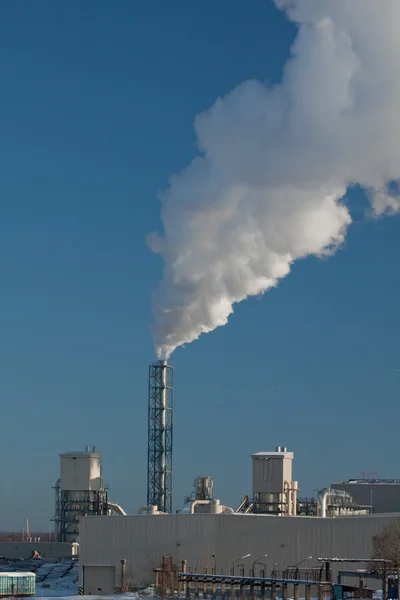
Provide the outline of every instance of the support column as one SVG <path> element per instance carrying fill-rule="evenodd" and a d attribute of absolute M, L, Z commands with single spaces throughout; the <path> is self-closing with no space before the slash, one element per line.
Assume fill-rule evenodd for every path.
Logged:
<path fill-rule="evenodd" d="M 331 575 L 332 575 L 330 566 L 330 562 L 328 560 L 325 565 L 325 581 L 330 582 L 331 582 Z"/>
<path fill-rule="evenodd" d="M 272 583 L 271 586 L 271 596 L 272 600 L 276 600 L 277 596 L 276 591 L 276 583 Z"/>
<path fill-rule="evenodd" d="M 294 596 L 294 600 L 299 600 L 299 586 L 296 582 L 293 587 L 294 588 L 293 590 Z"/>
<path fill-rule="evenodd" d="M 126 559 L 121 559 L 121 594 L 124 594 L 125 592 L 125 582 L 126 564 Z"/>
<path fill-rule="evenodd" d="M 161 594 L 161 590 L 160 571 L 158 570 L 156 570 L 155 575 L 155 592 L 157 596 L 160 596 Z"/>
<path fill-rule="evenodd" d="M 235 585 L 233 581 L 230 585 L 230 596 L 231 600 L 233 600 L 235 597 L 236 596 L 235 591 Z"/>
<path fill-rule="evenodd" d="M 217 586 L 216 582 L 213 581 L 211 587 L 212 598 L 215 600 L 216 598 L 216 592 Z"/>
<path fill-rule="evenodd" d="M 282 600 L 287 600 L 287 585 L 288 584 L 284 583 L 282 585 Z"/>
<path fill-rule="evenodd" d="M 260 587 L 261 589 L 261 599 L 264 600 L 265 598 L 265 584 L 266 583 L 262 582 Z"/>
<path fill-rule="evenodd" d="M 240 600 L 244 600 L 244 587 L 243 583 L 240 583 L 240 590 L 239 594 Z"/>
<path fill-rule="evenodd" d="M 254 583 L 251 583 L 250 586 L 250 596 L 251 600 L 254 600 L 255 598 L 255 590 Z"/>
<path fill-rule="evenodd" d="M 384 565 L 382 575 L 382 600 L 388 600 L 388 582 L 386 569 L 386 565 Z M 399 587 L 400 589 L 400 584 Z"/>

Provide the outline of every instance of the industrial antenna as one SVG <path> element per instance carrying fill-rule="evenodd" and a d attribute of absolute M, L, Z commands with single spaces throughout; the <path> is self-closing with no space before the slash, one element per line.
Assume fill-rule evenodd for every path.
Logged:
<path fill-rule="evenodd" d="M 156 506 L 160 512 L 172 513 L 172 448 L 173 444 L 172 429 L 173 385 L 173 368 L 163 359 L 149 366 L 148 428 L 148 467 L 147 490 L 147 506 Z"/>

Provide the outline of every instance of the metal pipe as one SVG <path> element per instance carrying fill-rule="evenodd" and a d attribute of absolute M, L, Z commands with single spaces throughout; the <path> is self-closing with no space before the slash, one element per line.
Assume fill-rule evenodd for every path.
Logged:
<path fill-rule="evenodd" d="M 210 500 L 196 500 L 190 503 L 190 514 L 194 514 L 195 511 L 194 510 L 197 505 L 209 505 L 213 504 L 214 501 Z"/>
<path fill-rule="evenodd" d="M 292 513 L 292 493 L 291 482 L 285 481 L 284 482 L 284 493 L 286 496 L 286 514 L 290 516 Z"/>
<path fill-rule="evenodd" d="M 213 499 L 211 500 L 195 500 L 190 503 L 190 514 L 194 514 L 195 510 L 194 510 L 197 505 L 200 505 L 215 506 L 217 510 L 216 509 L 215 514 L 219 514 L 222 512 L 229 512 L 233 514 L 235 512 L 233 508 L 224 505 L 220 505 L 218 500 Z"/>
<path fill-rule="evenodd" d="M 108 501 L 108 508 L 115 512 L 121 516 L 126 516 L 127 513 L 125 512 L 121 506 L 116 503 L 115 503 Z"/>
<path fill-rule="evenodd" d="M 126 564 L 126 559 L 121 559 L 121 593 L 124 593 L 125 589 L 125 582 Z"/>
<path fill-rule="evenodd" d="M 297 481 L 293 481 L 292 484 L 292 498 L 293 508 L 292 515 L 295 516 L 297 515 L 297 499 L 298 487 L 298 483 Z"/>
<path fill-rule="evenodd" d="M 156 505 L 152 505 L 148 506 L 144 506 L 139 509 L 138 514 L 140 515 L 144 513 L 142 512 L 146 512 L 153 515 L 157 514 L 161 514 Z"/>
<path fill-rule="evenodd" d="M 330 493 L 330 489 L 327 489 L 323 490 L 319 493 L 318 502 L 320 506 L 320 515 L 322 518 L 326 518 L 327 510 L 327 501 Z"/>
<path fill-rule="evenodd" d="M 167 360 L 160 360 L 160 365 L 162 365 L 161 389 L 160 392 L 161 397 L 160 432 L 161 439 L 160 442 L 161 451 L 160 478 L 160 488 L 161 492 L 160 497 L 161 508 L 165 506 L 165 492 L 166 470 L 166 430 L 167 408 Z"/>
<path fill-rule="evenodd" d="M 221 512 L 228 512 L 232 514 L 236 513 L 235 512 L 234 509 L 228 506 L 222 505 L 221 506 Z"/>

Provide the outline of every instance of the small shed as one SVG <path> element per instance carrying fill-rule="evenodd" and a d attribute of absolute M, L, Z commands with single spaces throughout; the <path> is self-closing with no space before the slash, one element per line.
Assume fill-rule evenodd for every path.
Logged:
<path fill-rule="evenodd" d="M 0 572 L 0 597 L 7 597 L 11 596 L 16 597 L 24 597 L 35 596 L 36 590 L 36 575 L 31 572 Z"/>

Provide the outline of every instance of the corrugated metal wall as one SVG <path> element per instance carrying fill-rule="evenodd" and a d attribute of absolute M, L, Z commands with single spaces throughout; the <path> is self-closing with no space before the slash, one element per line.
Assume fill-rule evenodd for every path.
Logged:
<path fill-rule="evenodd" d="M 331 485 L 335 489 L 342 490 L 348 492 L 353 498 L 356 503 L 364 505 L 368 505 L 372 504 L 374 508 L 373 513 L 384 513 L 400 511 L 400 485 L 396 484 L 370 484 L 364 483 L 356 484 L 346 483 L 335 483 Z"/>
<path fill-rule="evenodd" d="M 213 565 L 212 553 L 216 555 L 217 573 L 229 573 L 234 560 L 250 552 L 253 557 L 244 561 L 245 573 L 249 573 L 252 560 L 267 554 L 267 571 L 269 572 L 276 561 L 278 571 L 309 556 L 348 557 L 370 557 L 372 550 L 372 536 L 383 529 L 395 518 L 400 518 L 400 514 L 347 517 L 328 519 L 305 517 L 272 517 L 257 515 L 215 515 L 195 514 L 191 515 L 131 516 L 123 517 L 84 517 L 80 523 L 80 565 L 91 564 L 115 565 L 117 570 L 117 585 L 120 572 L 120 559 L 127 559 L 126 583 L 130 584 L 155 581 L 152 570 L 159 565 L 163 555 L 172 555 L 177 562 L 187 559 L 189 568 L 201 573 L 205 567 L 210 573 Z M 316 560 L 308 561 L 307 566 L 315 566 Z"/>

